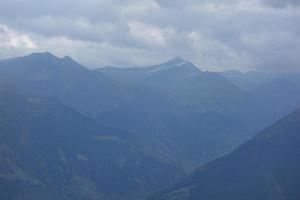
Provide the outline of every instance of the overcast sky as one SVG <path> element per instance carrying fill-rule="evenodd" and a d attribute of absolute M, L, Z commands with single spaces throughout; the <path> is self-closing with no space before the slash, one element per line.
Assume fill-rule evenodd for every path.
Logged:
<path fill-rule="evenodd" d="M 125 66 L 154 64 L 161 62 L 175 56 L 180 56 L 197 64 L 201 69 L 210 70 L 221 70 L 236 69 L 244 71 L 256 69 L 263 70 L 300 70 L 300 0 L 144 0 L 0 0 L 0 59 L 16 56 L 24 55 L 31 52 L 48 51 L 58 56 L 69 55 L 81 63 L 90 67 L 99 67 L 108 65 Z"/>

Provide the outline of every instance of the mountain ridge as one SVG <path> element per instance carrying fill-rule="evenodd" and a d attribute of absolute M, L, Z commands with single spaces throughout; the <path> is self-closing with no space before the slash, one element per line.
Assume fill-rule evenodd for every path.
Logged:
<path fill-rule="evenodd" d="M 299 149 L 300 145 L 300 108 L 294 112 L 283 118 L 278 121 L 258 134 L 251 140 L 242 145 L 231 153 L 223 157 L 211 162 L 204 166 L 199 168 L 189 177 L 184 181 L 166 191 L 162 192 L 151 198 L 151 200 L 190 200 L 209 199 L 213 200 L 232 199 L 240 199 L 249 200 L 253 199 L 262 200 L 282 200 L 286 199 L 293 200 L 297 200 L 300 194 L 298 189 L 300 174 L 298 171 L 300 164 Z"/>
<path fill-rule="evenodd" d="M 131 139 L 131 135 L 125 131 L 103 127 L 93 120 L 64 105 L 57 101 L 29 95 L 24 95 L 3 91 L 0 95 L 0 172 L 0 199 L 20 199 L 24 200 L 53 199 L 63 200 L 78 199 L 113 199 L 117 198 L 124 199 L 139 199 L 168 184 L 182 177 L 184 173 L 173 161 L 164 159 L 153 152 L 147 151 L 139 146 Z"/>

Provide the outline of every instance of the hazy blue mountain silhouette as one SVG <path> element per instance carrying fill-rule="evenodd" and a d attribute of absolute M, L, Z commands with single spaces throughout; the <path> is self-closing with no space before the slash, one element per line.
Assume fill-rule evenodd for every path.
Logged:
<path fill-rule="evenodd" d="M 185 174 L 175 162 L 151 151 L 147 151 L 132 140 L 130 134 L 122 131 L 101 126 L 93 120 L 56 101 L 28 95 L 19 95 L 9 92 L 0 92 L 0 98 L 0 186 L 0 199 L 20 199 L 24 200 L 35 199 L 61 199 L 65 200 L 78 199 L 139 199 L 180 179 Z"/>
<path fill-rule="evenodd" d="M 300 191 L 299 192 L 300 178 L 299 168 L 300 166 L 300 110 L 296 111 L 280 120 L 257 135 L 251 140 L 234 151 L 230 154 L 208 164 L 198 169 L 188 178 L 183 182 L 170 189 L 160 193 L 149 199 L 158 200 L 195 200 L 208 199 L 212 200 L 235 199 L 239 199 L 250 200 L 254 199 L 261 200 L 281 200 L 285 199 L 294 200 L 299 199 Z"/>
<path fill-rule="evenodd" d="M 267 81 L 251 90 L 242 88 L 227 79 L 220 73 L 202 71 L 190 62 L 178 57 L 161 64 L 143 67 L 119 68 L 111 67 L 95 70 L 90 70 L 74 61 L 69 57 L 59 58 L 47 53 L 35 53 L 27 56 L 5 60 L 0 66 L 0 87 L 28 94 L 54 99 L 86 116 L 95 120 L 100 124 L 129 132 L 133 135 L 135 142 L 145 149 L 150 149 L 171 159 L 177 160 L 188 168 L 210 161 L 228 152 L 283 115 L 289 112 L 300 105 L 299 95 L 293 86 L 294 82 L 287 84 L 278 93 L 276 84 L 272 84 Z"/>

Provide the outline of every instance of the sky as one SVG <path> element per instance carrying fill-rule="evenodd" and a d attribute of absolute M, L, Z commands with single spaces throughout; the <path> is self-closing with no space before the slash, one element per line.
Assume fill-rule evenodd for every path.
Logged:
<path fill-rule="evenodd" d="M 300 0 L 83 0 L 0 0 L 0 59 L 24 55 L 34 52 L 49 52 L 61 57 L 68 55 L 83 64 L 91 68 L 107 66 L 136 66 L 160 63 L 173 57 L 178 56 L 191 61 L 201 69 L 214 71 L 235 69 L 240 71 L 259 70 L 282 71 L 300 71 Z"/>

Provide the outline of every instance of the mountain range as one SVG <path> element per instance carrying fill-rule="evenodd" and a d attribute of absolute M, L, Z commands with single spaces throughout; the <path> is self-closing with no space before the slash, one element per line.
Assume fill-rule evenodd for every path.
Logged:
<path fill-rule="evenodd" d="M 105 67 L 92 70 L 78 63 L 68 56 L 61 58 L 47 53 L 35 53 L 25 56 L 0 61 L 0 187 L 5 189 L 0 191 L 0 199 L 109 199 L 143 199 L 178 182 L 187 181 L 184 177 L 199 167 L 227 154 L 285 115 L 300 107 L 300 85 L 296 74 L 267 74 L 260 72 L 241 73 L 237 72 L 209 72 L 200 70 L 199 67 L 188 61 L 177 57 L 158 65 L 130 67 Z"/>

